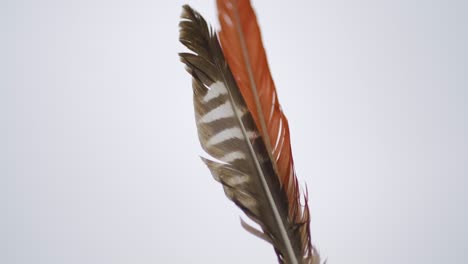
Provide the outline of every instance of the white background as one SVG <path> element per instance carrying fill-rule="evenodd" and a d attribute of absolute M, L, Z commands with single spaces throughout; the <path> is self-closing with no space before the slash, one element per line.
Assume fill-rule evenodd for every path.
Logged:
<path fill-rule="evenodd" d="M 215 182 L 197 156 L 201 154 L 193 118 L 191 82 L 176 54 L 185 50 L 178 42 L 178 23 L 182 4 L 189 3 L 217 26 L 215 1 L 97 0 L 1 1 L 0 7 L 0 263 L 10 264 L 219 263 L 276 263 L 276 258 L 271 246 L 243 231 L 239 224 L 240 211 L 225 198 L 221 186 Z M 289 120 L 297 172 L 301 182 L 308 184 L 312 217 L 312 237 L 323 257 L 332 264 L 421 263 L 463 263 L 468 257 L 468 179 L 468 20 L 468 2 L 407 0 L 290 1 L 254 1 L 280 100 Z"/>

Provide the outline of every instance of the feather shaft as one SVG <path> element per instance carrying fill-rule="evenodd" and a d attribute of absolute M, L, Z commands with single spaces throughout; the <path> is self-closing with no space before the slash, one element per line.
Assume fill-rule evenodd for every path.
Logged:
<path fill-rule="evenodd" d="M 239 37 L 242 53 L 246 66 L 246 70 L 248 74 L 250 84 L 253 92 L 257 115 L 259 116 L 259 120 L 261 131 L 268 131 L 263 114 L 262 107 L 259 99 L 257 86 L 255 82 L 250 58 L 249 57 L 247 46 L 245 42 L 245 38 L 242 30 L 241 29 L 241 24 L 236 4 L 232 7 L 235 9 L 234 14 L 234 22 L 236 25 L 235 27 Z M 280 227 L 280 231 L 283 238 L 285 242 L 287 250 L 287 256 L 291 264 L 298 264 L 295 254 L 284 226 L 284 224 L 280 216 L 276 207 L 274 207 L 274 215 L 278 222 Z M 273 154 L 268 133 L 262 133 L 269 157 L 273 160 L 272 154 Z M 275 203 L 272 197 L 270 192 L 268 190 L 267 194 L 269 199 L 274 206 Z M 274 162 L 272 162 L 274 170 L 278 173 L 277 164 Z M 266 183 L 263 175 L 262 179 L 262 183 L 265 187 Z"/>
<path fill-rule="evenodd" d="M 265 192 L 269 203 L 272 207 L 273 214 L 278 226 L 282 239 L 283 240 L 287 250 L 287 257 L 289 261 L 288 263 L 294 264 L 298 264 L 296 257 L 289 238 L 287 234 L 285 226 L 281 217 L 275 201 L 273 197 L 272 193 L 268 185 L 264 174 L 258 159 L 255 154 L 255 152 L 250 141 L 248 140 L 247 133 L 243 124 L 240 118 L 236 109 L 233 109 L 239 122 L 242 129 L 242 132 L 245 136 L 247 145 L 255 163 L 256 168 L 260 176 L 261 183 L 263 188 Z M 229 91 L 229 95 L 232 101 L 233 99 L 231 94 Z"/>

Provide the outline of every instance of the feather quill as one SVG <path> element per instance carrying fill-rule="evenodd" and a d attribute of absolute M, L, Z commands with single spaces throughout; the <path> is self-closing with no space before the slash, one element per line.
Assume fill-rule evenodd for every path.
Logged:
<path fill-rule="evenodd" d="M 180 53 L 181 60 L 192 77 L 193 96 L 196 121 L 201 146 L 212 158 L 202 158 L 216 180 L 222 183 L 226 196 L 245 212 L 247 216 L 260 226 L 262 230 L 258 230 L 242 221 L 242 226 L 248 231 L 272 244 L 280 262 L 294 264 L 304 263 L 319 264 L 320 259 L 310 240 L 309 224 L 310 220 L 306 196 L 304 208 L 300 204 L 300 196 L 292 159 L 289 135 L 288 123 L 279 106 L 273 82 L 270 75 L 256 19 L 249 1 L 218 0 L 218 6 L 222 29 L 220 35 L 221 47 L 216 32 L 211 29 L 201 15 L 187 5 L 184 6 L 180 24 L 180 41 L 193 53 Z"/>

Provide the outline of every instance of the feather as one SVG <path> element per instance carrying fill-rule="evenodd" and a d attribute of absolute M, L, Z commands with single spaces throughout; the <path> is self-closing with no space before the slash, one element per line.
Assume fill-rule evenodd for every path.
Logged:
<path fill-rule="evenodd" d="M 239 54 L 229 52 L 227 44 L 221 48 L 216 32 L 209 27 L 203 17 L 189 6 L 185 5 L 181 16 L 179 40 L 193 53 L 179 53 L 181 60 L 186 66 L 187 71 L 192 75 L 192 84 L 196 123 L 200 142 L 203 149 L 211 158 L 201 158 L 210 170 L 214 178 L 222 184 L 227 197 L 237 205 L 252 220 L 260 226 L 262 230 L 258 230 L 243 221 L 241 223 L 246 230 L 272 244 L 278 257 L 279 263 L 320 263 L 320 258 L 311 245 L 309 231 L 309 213 L 306 196 L 304 210 L 300 205 L 297 181 L 293 169 L 287 122 L 277 103 L 275 88 L 258 85 L 253 81 L 244 86 L 245 76 L 238 68 L 246 67 L 246 60 L 242 64 L 236 58 Z M 263 106 L 274 107 L 267 121 L 264 117 Z M 247 76 L 264 75 L 247 68 Z M 218 2 L 220 14 L 224 14 L 221 4 L 229 5 L 230 1 Z M 223 43 L 230 42 L 226 33 L 220 37 Z M 271 137 L 269 131 L 277 131 L 277 136 Z M 265 58 L 261 65 L 268 69 Z M 272 150 L 272 139 L 277 142 Z M 270 103 L 264 103 L 266 95 Z"/>

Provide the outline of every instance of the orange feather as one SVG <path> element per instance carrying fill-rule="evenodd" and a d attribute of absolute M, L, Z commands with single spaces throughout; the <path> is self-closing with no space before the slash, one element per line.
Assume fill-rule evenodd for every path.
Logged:
<path fill-rule="evenodd" d="M 288 121 L 281 109 L 272 77 L 269 68 L 264 48 L 262 42 L 260 30 L 256 20 L 256 16 L 248 0 L 217 0 L 221 29 L 219 36 L 225 57 L 247 105 L 253 116 L 254 120 L 264 139 L 280 181 L 287 194 L 290 206 L 289 214 L 292 219 L 300 221 L 302 212 L 299 204 L 299 195 L 297 179 L 295 173 L 292 155 Z"/>

